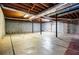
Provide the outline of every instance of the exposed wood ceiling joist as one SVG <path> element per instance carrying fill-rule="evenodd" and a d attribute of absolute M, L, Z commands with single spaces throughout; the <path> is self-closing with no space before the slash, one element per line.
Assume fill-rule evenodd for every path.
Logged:
<path fill-rule="evenodd" d="M 43 16 L 49 13 L 47 13 L 45 14 L 44 12 L 43 14 L 39 14 L 40 13 L 46 10 L 46 9 L 49 9 L 46 12 L 49 12 L 50 13 L 51 11 L 57 11 L 55 10 L 56 6 L 53 5 L 56 5 L 56 3 L 54 4 L 53 3 L 50 3 L 50 4 L 49 3 L 4 3 L 4 4 L 2 2 L 3 6 L 5 6 L 5 7 L 9 7 L 17 10 L 23 11 L 23 12 L 30 13 L 30 14 L 37 15 L 36 18 L 37 16 Z M 75 18 L 79 18 L 79 11 L 73 12 L 73 13 L 66 13 L 66 14 L 62 15 L 61 16 L 58 16 L 58 18 L 67 18 L 68 19 L 69 18 L 69 19 L 75 19 Z M 7 17 L 14 17 L 14 18 L 17 18 L 18 17 L 18 18 L 23 18 L 24 15 L 23 16 L 19 16 L 17 12 L 13 12 L 11 11 L 11 12 L 9 11 L 11 14 L 5 12 L 5 10 L 4 10 L 4 13 L 6 13 L 5 16 L 7 16 Z M 63 22 L 66 22 L 66 20 L 59 19 L 59 21 L 63 21 Z M 34 20 L 34 21 L 39 22 L 38 18 L 37 20 Z M 52 16 L 52 18 L 55 18 L 55 16 Z M 57 6 L 61 6 L 62 4 L 59 5 Z M 63 5 L 66 5 L 66 4 L 63 4 Z M 70 20 L 67 20 L 69 22 Z M 69 7 L 69 4 L 68 4 Z M 52 9 L 49 8 L 52 8 Z M 54 6 L 54 7 L 53 6 Z M 66 6 L 67 7 L 67 6 Z M 63 7 L 64 8 L 64 7 Z M 50 11 L 51 10 L 51 11 Z M 50 11 L 50 12 L 49 11 Z M 17 14 L 17 15 L 16 15 Z M 38 15 L 37 14 L 38 14 Z M 17 15 L 18 15 L 18 16 Z M 29 18 L 29 17 L 28 17 Z M 43 21 L 43 20 L 42 20 Z"/>
<path fill-rule="evenodd" d="M 74 15 L 78 18 L 79 17 L 77 13 L 78 12 L 74 12 Z"/>
<path fill-rule="evenodd" d="M 75 11 L 71 13 L 64 14 L 61 16 L 57 16 L 60 18 L 64 18 L 62 17 L 68 16 L 65 18 L 74 19 L 79 18 L 79 10 Z"/>
<path fill-rule="evenodd" d="M 45 9 L 45 7 L 38 3 L 39 4 L 35 3 L 34 5 L 42 9 Z"/>
<path fill-rule="evenodd" d="M 49 6 L 43 3 L 41 3 L 42 5 L 48 8 Z"/>
<path fill-rule="evenodd" d="M 31 8 L 33 7 L 29 5 L 24 3 L 22 4 L 21 2 L 21 5 L 23 5 L 29 8 Z M 34 9 L 38 11 L 42 11 L 43 10 L 39 9 L 39 7 L 35 7 Z"/>
<path fill-rule="evenodd" d="M 10 3 L 16 7 L 22 8 L 22 9 L 26 10 L 27 13 L 27 10 L 31 9 L 29 8 L 24 6 L 17 3 L 14 4 Z M 37 12 L 39 11 L 36 10 L 31 10 L 36 13 Z M 30 12 L 31 12 L 31 11 L 30 10 Z"/>
<path fill-rule="evenodd" d="M 18 9 L 22 11 L 27 12 L 30 11 L 28 12 L 35 15 L 49 8 L 54 6 L 55 5 L 57 4 L 55 3 L 1 3 L 6 7 L 8 7 Z M 34 8 L 33 6 L 34 4 Z M 32 8 L 33 8 L 33 9 L 32 10 Z M 25 10 L 26 11 L 24 11 L 24 10 Z"/>

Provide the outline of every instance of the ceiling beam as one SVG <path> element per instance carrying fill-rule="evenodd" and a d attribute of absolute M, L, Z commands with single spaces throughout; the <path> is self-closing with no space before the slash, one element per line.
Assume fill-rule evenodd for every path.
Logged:
<path fill-rule="evenodd" d="M 27 8 L 24 8 L 22 6 L 17 6 L 13 4 L 7 4 L 7 5 L 4 4 L 4 6 L 7 6 L 7 7 L 14 8 L 14 9 L 17 9 L 22 11 L 27 12 L 28 10 Z M 34 12 L 38 12 L 36 10 Z M 11 5 L 13 5 L 12 7 Z M 15 7 L 14 6 L 15 6 Z"/>
<path fill-rule="evenodd" d="M 39 4 L 40 3 L 35 3 L 34 5 L 42 9 L 46 9 L 46 8 Z"/>
<path fill-rule="evenodd" d="M 10 3 L 11 6 L 13 6 L 21 8 L 28 10 L 30 8 L 25 8 L 25 7 L 19 4 L 15 3 Z"/>
<path fill-rule="evenodd" d="M 24 7 L 24 6 L 17 3 L 16 3 L 12 5 L 19 7 L 20 7 L 26 10 L 26 9 L 29 10 L 31 8 Z M 34 12 L 39 12 L 36 10 L 31 10 Z M 11 4 L 12 4 L 12 3 L 11 2 Z"/>
<path fill-rule="evenodd" d="M 11 5 L 9 4 L 6 5 L 6 4 L 3 5 L 6 7 L 12 8 L 18 10 L 28 13 L 27 11 L 29 10 L 27 9 L 25 9 L 20 7 L 14 6 L 16 7 L 12 6 L 11 7 L 12 3 Z M 37 14 L 38 11 L 34 10 L 29 13 L 33 14 Z"/>
<path fill-rule="evenodd" d="M 67 14 L 69 18 L 72 18 L 72 15 L 71 14 Z M 64 16 L 64 15 L 63 14 L 63 16 Z"/>
<path fill-rule="evenodd" d="M 26 6 L 26 7 L 30 8 L 33 7 L 27 4 L 23 3 L 22 5 Z M 41 9 L 36 6 L 35 7 L 34 9 L 38 11 L 43 11 Z"/>
<path fill-rule="evenodd" d="M 47 8 L 50 7 L 44 3 L 39 3 L 41 4 Z"/>
<path fill-rule="evenodd" d="M 78 17 L 77 12 L 74 12 L 75 15 L 78 19 L 79 15 Z"/>
<path fill-rule="evenodd" d="M 73 12 L 72 15 L 75 19 L 76 17 L 74 13 Z"/>
<path fill-rule="evenodd" d="M 24 13 L 24 15 L 29 14 L 31 16 L 35 16 L 32 14 L 28 13 L 24 10 L 21 10 L 13 8 L 2 6 L 2 9 L 7 9 L 12 11 L 21 12 L 19 13 Z"/>
<path fill-rule="evenodd" d="M 27 10 L 28 12 L 27 8 L 26 10 L 22 8 L 16 7 L 9 5 L 4 5 L 4 7 L 6 7 L 18 10 L 26 12 Z"/>
<path fill-rule="evenodd" d="M 62 6 L 67 5 L 62 3 L 60 4 L 58 4 L 44 11 L 40 12 L 37 16 L 38 18 L 42 16 L 44 16 L 52 12 L 55 12 L 57 8 L 60 8 Z"/>
<path fill-rule="evenodd" d="M 76 12 L 78 17 L 79 19 L 79 12 Z"/>
<path fill-rule="evenodd" d="M 68 18 L 70 16 L 66 15 L 62 17 Z"/>

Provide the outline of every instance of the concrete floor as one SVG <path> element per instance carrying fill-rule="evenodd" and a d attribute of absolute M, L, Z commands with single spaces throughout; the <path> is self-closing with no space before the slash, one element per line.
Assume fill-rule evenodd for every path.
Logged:
<path fill-rule="evenodd" d="M 40 33 L 36 33 L 22 34 L 17 34 L 7 35 L 2 39 L 0 39 L 0 54 L 3 55 L 14 55 L 12 54 L 21 55 L 64 55 L 68 47 L 71 40 L 72 36 L 67 34 L 68 35 L 63 35 L 63 37 L 60 33 L 59 36 L 60 37 L 56 38 L 54 33 L 48 32 L 43 32 L 41 36 Z"/>

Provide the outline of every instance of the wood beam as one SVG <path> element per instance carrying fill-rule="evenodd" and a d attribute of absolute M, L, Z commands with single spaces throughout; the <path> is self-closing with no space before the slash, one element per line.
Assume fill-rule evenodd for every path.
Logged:
<path fill-rule="evenodd" d="M 74 12 L 75 16 L 78 18 L 77 12 Z"/>
<path fill-rule="evenodd" d="M 28 10 L 22 9 L 24 8 L 14 7 L 9 5 L 5 6 L 11 8 L 18 10 L 25 12 L 29 13 L 28 12 Z M 36 14 L 36 12 L 29 12 L 32 14 Z"/>
<path fill-rule="evenodd" d="M 35 10 L 31 10 L 31 8 L 32 8 L 34 7 L 29 8 L 27 7 L 23 7 L 23 4 L 22 7 L 29 10 L 30 9 L 30 11 L 37 12 L 39 11 Z M 21 6 L 21 5 L 20 4 L 20 6 Z"/>
<path fill-rule="evenodd" d="M 40 11 L 43 11 L 38 7 L 37 6 L 33 9 Z"/>
<path fill-rule="evenodd" d="M 35 7 L 35 5 L 33 5 L 30 10 L 33 10 Z"/>
<path fill-rule="evenodd" d="M 28 10 L 30 8 L 25 8 L 25 7 L 17 3 L 10 3 L 10 5 L 14 5 L 12 6 L 23 8 Z"/>
<path fill-rule="evenodd" d="M 76 16 L 73 12 L 72 15 L 75 19 L 76 17 Z"/>
<path fill-rule="evenodd" d="M 46 8 L 37 3 L 34 4 L 34 5 L 40 8 L 45 9 L 46 9 Z"/>
<path fill-rule="evenodd" d="M 37 6 L 36 5 L 32 3 L 32 4 L 36 6 L 35 7 L 34 9 L 40 11 L 42 11 L 42 9 L 41 9 Z M 31 7 L 32 7 L 32 6 L 31 5 Z"/>
<path fill-rule="evenodd" d="M 44 3 L 39 3 L 41 4 L 47 8 L 50 7 Z"/>
<path fill-rule="evenodd" d="M 65 15 L 66 18 L 69 18 L 71 16 Z"/>
<path fill-rule="evenodd" d="M 31 5 L 26 3 L 19 3 L 27 7 L 31 8 Z"/>
<path fill-rule="evenodd" d="M 14 4 L 14 5 L 25 9 L 29 9 L 28 10 L 32 8 L 28 8 L 24 6 L 17 3 Z M 36 10 L 31 10 L 34 12 L 39 12 Z"/>
<path fill-rule="evenodd" d="M 25 6 L 30 8 L 33 7 L 27 4 L 23 3 L 24 4 L 21 4 Z M 34 10 L 41 11 L 41 9 L 39 9 L 39 8 L 35 6 Z"/>
<path fill-rule="evenodd" d="M 68 14 L 71 15 L 71 18 L 74 18 L 74 15 L 72 14 Z"/>
<path fill-rule="evenodd" d="M 70 18 L 71 18 L 73 17 L 69 14 L 65 15 Z"/>
<path fill-rule="evenodd" d="M 5 5 L 3 6 L 11 8 L 22 11 L 26 12 L 29 11 L 21 8 L 8 5 Z"/>
<path fill-rule="evenodd" d="M 35 6 L 34 4 L 30 9 L 30 12 L 34 10 Z M 36 11 L 34 12 L 38 12 L 40 11 Z"/>

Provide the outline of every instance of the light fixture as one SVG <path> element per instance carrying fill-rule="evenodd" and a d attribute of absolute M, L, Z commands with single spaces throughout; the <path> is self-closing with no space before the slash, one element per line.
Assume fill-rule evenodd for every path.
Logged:
<path fill-rule="evenodd" d="M 31 15 L 27 14 L 23 16 L 25 17 L 23 18 L 29 17 Z"/>

